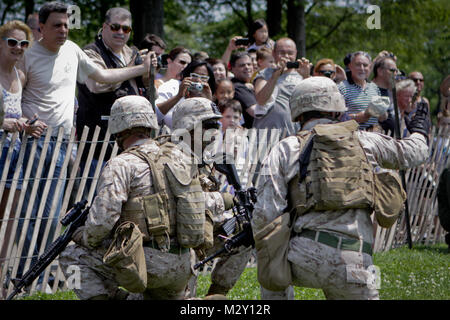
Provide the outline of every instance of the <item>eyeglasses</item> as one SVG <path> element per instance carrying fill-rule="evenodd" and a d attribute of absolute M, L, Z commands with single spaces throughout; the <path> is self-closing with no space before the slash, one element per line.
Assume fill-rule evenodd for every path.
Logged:
<path fill-rule="evenodd" d="M 417 82 L 424 82 L 424 79 L 416 78 L 411 78 L 412 81 Z"/>
<path fill-rule="evenodd" d="M 19 47 L 24 49 L 28 48 L 30 42 L 27 40 L 22 40 L 20 41 L 14 38 L 9 38 L 3 37 L 3 40 L 6 40 L 7 44 L 9 48 L 15 48 L 18 44 L 19 46 Z"/>
<path fill-rule="evenodd" d="M 191 73 L 190 76 L 191 77 L 195 79 L 203 80 L 204 82 L 208 82 L 209 78 L 209 76 L 202 75 L 194 73 Z"/>
<path fill-rule="evenodd" d="M 116 32 L 117 32 L 121 29 L 126 34 L 130 33 L 132 29 L 131 28 L 130 26 L 117 24 L 118 23 L 114 23 L 112 24 L 108 24 L 110 27 L 111 31 Z"/>
<path fill-rule="evenodd" d="M 329 70 L 319 70 L 319 73 L 324 74 L 328 74 L 330 75 L 335 73 L 335 71 Z"/>

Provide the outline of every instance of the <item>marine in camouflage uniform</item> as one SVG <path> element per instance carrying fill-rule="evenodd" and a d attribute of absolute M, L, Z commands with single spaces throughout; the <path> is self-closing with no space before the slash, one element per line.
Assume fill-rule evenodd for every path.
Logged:
<path fill-rule="evenodd" d="M 370 267 L 373 263 L 372 256 L 372 246 L 374 242 L 373 227 L 371 216 L 373 210 L 369 207 L 349 209 L 336 208 L 333 210 L 319 211 L 313 208 L 294 217 L 293 232 L 290 237 L 287 254 L 292 276 L 291 285 L 323 289 L 326 299 L 379 299 L 379 294 L 375 286 L 368 286 L 369 280 L 373 280 Z M 298 84 L 290 100 L 290 106 L 293 121 L 300 121 L 304 131 L 282 140 L 275 146 L 264 160 L 257 195 L 258 200 L 253 213 L 252 226 L 257 249 L 261 242 L 256 239 L 258 232 L 285 212 L 289 205 L 288 199 L 305 197 L 305 193 L 293 193 L 293 179 L 299 176 L 299 158 L 307 143 L 302 139 L 314 128 L 332 128 L 339 114 L 346 110 L 344 102 L 334 82 L 326 77 L 311 77 Z M 428 157 L 427 135 L 429 130 L 424 123 L 428 111 L 423 109 L 416 116 L 411 127 L 412 132 L 411 136 L 402 140 L 397 140 L 383 134 L 356 130 L 352 134 L 359 141 L 370 165 L 375 170 L 382 168 L 396 169 L 413 167 L 423 163 Z M 293 299 L 292 289 L 288 287 L 285 291 L 271 291 L 261 287 L 261 299 Z M 309 165 L 306 176 L 312 178 Z M 299 191 L 300 184 L 294 190 Z"/>
<path fill-rule="evenodd" d="M 214 246 L 211 248 L 203 248 L 203 250 L 195 250 L 198 259 L 202 259 L 212 254 L 223 247 L 223 242 L 219 240 L 220 227 L 228 217 L 225 212 L 234 206 L 232 194 L 224 192 L 219 192 L 220 185 L 217 177 L 218 173 L 215 170 L 212 163 L 216 151 L 214 142 L 208 146 L 203 142 L 202 147 L 203 155 L 197 155 L 191 149 L 185 142 L 181 142 L 180 148 L 191 154 L 192 157 L 199 167 L 199 179 L 205 193 L 206 203 L 205 207 L 212 215 L 214 234 Z M 218 109 L 210 100 L 200 97 L 187 99 L 175 107 L 173 114 L 173 134 L 177 135 L 189 132 L 190 134 L 192 145 L 195 143 L 195 131 L 201 123 L 203 132 L 206 130 L 217 130 L 217 136 L 221 135 L 218 121 L 222 116 Z M 226 295 L 235 284 L 244 270 L 251 256 L 251 249 L 243 246 L 236 250 L 235 254 L 219 257 L 217 263 L 211 274 L 211 281 L 212 283 L 207 295 Z M 197 272 L 193 269 L 193 276 L 190 282 L 188 296 L 195 297 L 197 276 Z M 196 261 L 195 256 L 192 261 Z"/>
<path fill-rule="evenodd" d="M 77 230 L 73 237 L 76 244 L 67 247 L 60 257 L 59 262 L 66 276 L 70 276 L 70 266 L 79 266 L 81 278 L 80 287 L 74 290 L 80 299 L 126 299 L 128 293 L 121 289 L 111 267 L 103 262 L 103 258 L 112 240 L 113 234 L 119 223 L 128 219 L 123 215 L 143 197 L 154 194 L 155 190 L 153 175 L 147 162 L 130 151 L 141 151 L 147 154 L 157 154 L 162 147 L 155 141 L 149 138 L 151 131 L 158 129 L 156 117 L 150 104 L 145 98 L 137 96 L 127 96 L 116 100 L 112 107 L 109 122 L 109 128 L 112 134 L 116 134 L 116 140 L 120 148 L 124 150 L 121 154 L 109 160 L 100 177 L 97 189 L 97 195 L 93 202 L 85 225 Z M 204 196 L 197 178 L 192 178 L 198 170 L 192 171 L 191 161 L 182 152 L 174 147 L 171 165 L 179 172 L 173 176 L 184 174 L 184 181 L 182 200 L 178 199 L 175 216 L 172 211 L 169 216 L 170 224 L 170 251 L 160 249 L 151 233 L 146 233 L 151 237 L 143 245 L 147 274 L 147 286 L 143 294 L 143 299 L 183 299 L 185 288 L 191 275 L 189 248 L 180 246 L 175 229 L 175 220 L 182 210 L 191 210 L 204 218 Z M 139 226 L 140 231 L 145 235 L 145 227 Z M 142 208 L 131 208 L 131 213 L 135 210 L 142 210 Z"/>

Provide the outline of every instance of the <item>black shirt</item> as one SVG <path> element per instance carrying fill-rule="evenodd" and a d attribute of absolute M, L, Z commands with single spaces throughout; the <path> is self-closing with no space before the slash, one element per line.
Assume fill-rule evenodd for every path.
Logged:
<path fill-rule="evenodd" d="M 234 99 L 240 102 L 243 110 L 244 122 L 243 126 L 248 129 L 252 128 L 253 124 L 253 117 L 245 110 L 250 107 L 257 104 L 254 90 L 244 84 L 246 83 L 236 78 L 232 78 L 231 80 L 233 83 L 235 91 Z"/>

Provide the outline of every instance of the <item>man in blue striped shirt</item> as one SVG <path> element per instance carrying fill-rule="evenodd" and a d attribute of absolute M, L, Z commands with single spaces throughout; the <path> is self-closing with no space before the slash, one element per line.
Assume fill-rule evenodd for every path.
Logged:
<path fill-rule="evenodd" d="M 350 62 L 348 66 L 351 72 L 351 76 L 338 85 L 339 90 L 344 97 L 346 106 L 348 110 L 347 115 L 349 119 L 353 119 L 360 124 L 360 129 L 367 130 L 378 124 L 378 120 L 382 121 L 386 119 L 385 114 L 378 119 L 376 117 L 372 117 L 367 110 L 368 105 L 373 96 L 380 96 L 381 94 L 377 85 L 367 81 L 370 73 L 371 63 L 371 58 L 368 53 L 361 51 L 353 52 L 350 58 Z"/>

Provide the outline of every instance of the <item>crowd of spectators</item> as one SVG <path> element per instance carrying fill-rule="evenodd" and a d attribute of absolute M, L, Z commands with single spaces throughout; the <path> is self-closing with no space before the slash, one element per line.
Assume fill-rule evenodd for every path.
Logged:
<path fill-rule="evenodd" d="M 6 188 L 2 198 L 7 197 L 21 140 L 10 140 L 14 131 L 24 132 L 30 137 L 25 154 L 25 164 L 34 138 L 38 141 L 37 159 L 32 163 L 34 174 L 40 157 L 45 157 L 44 170 L 49 170 L 52 159 L 57 159 L 52 181 L 45 200 L 44 217 L 53 205 L 60 206 L 62 193 L 56 193 L 56 183 L 61 172 L 66 152 L 67 140 L 60 146 L 58 156 L 54 158 L 57 131 L 61 127 L 67 139 L 74 125 L 79 139 L 84 126 L 101 128 L 99 140 L 103 140 L 107 129 L 107 120 L 113 101 L 124 95 L 147 95 L 150 64 L 157 68 L 154 85 L 156 89 L 156 112 L 159 123 L 166 133 L 171 131 L 172 110 L 184 99 L 200 96 L 210 99 L 218 105 L 224 116 L 222 120 L 223 129 L 238 129 L 244 136 L 247 129 L 280 129 L 291 135 L 300 129 L 291 119 L 289 100 L 294 88 L 304 79 L 310 77 L 328 77 L 336 82 L 348 109 L 341 120 L 355 119 L 362 129 L 392 134 L 394 123 L 392 79 L 396 82 L 398 103 L 402 121 L 402 135 L 407 135 L 407 123 L 419 102 L 430 103 L 423 95 L 424 75 L 415 69 L 406 78 L 397 66 L 403 64 L 391 53 L 382 50 L 373 61 L 368 52 L 358 51 L 346 55 L 343 66 L 324 56 L 314 64 L 304 57 L 299 58 L 295 42 L 290 38 L 270 39 L 266 22 L 261 19 L 255 21 L 246 37 L 233 36 L 221 57 L 210 57 L 207 52 L 192 53 L 190 49 L 180 46 L 168 49 L 164 39 L 148 33 L 138 47 L 128 46 L 132 23 L 131 12 L 122 8 L 111 8 L 106 14 L 104 23 L 92 43 L 82 49 L 68 38 L 68 25 L 67 8 L 63 3 L 51 2 L 43 5 L 39 13 L 28 16 L 27 25 L 18 21 L 11 21 L 0 27 L 0 81 L 4 104 L 5 118 L 0 136 L 7 135 L 0 161 L 0 175 L 4 169 L 9 143 L 16 143 L 8 171 Z M 390 97 L 390 107 L 380 116 L 374 117 L 367 110 L 369 103 L 377 96 Z M 39 202 L 31 209 L 24 205 L 22 211 L 10 215 L 26 216 L 25 210 L 32 210 L 31 216 L 36 218 Z M 36 221 L 31 219 L 23 256 L 28 248 Z M 53 129 L 45 155 L 41 154 L 46 133 L 49 128 Z M 3 242 L 0 259 L 4 259 L 7 243 Z M 44 181 L 38 182 L 40 193 L 44 190 Z M 110 147 L 101 166 L 110 158 Z M 2 199 L 0 219 L 4 216 L 4 204 Z M 94 153 L 94 164 L 98 157 L 100 149 Z M 24 201 L 30 199 L 29 186 Z M 21 189 L 21 178 L 16 189 Z M 36 248 L 42 239 L 36 240 Z M 88 140 L 93 139 L 91 130 Z"/>

